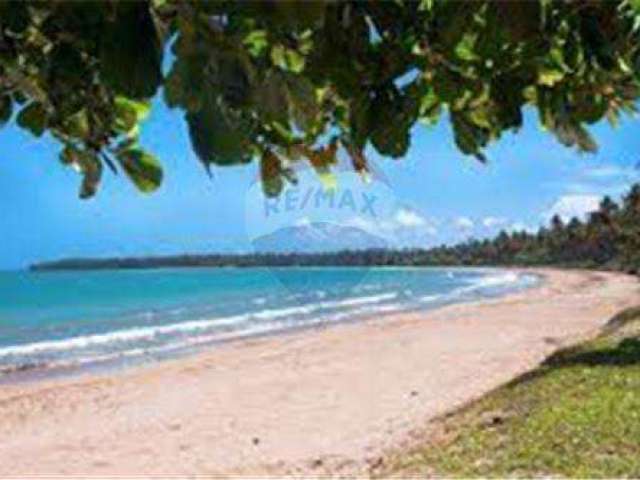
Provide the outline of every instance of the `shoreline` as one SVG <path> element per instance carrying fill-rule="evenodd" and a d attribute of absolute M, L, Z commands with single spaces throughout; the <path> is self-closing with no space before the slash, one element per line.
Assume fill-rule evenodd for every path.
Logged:
<path fill-rule="evenodd" d="M 371 321 L 373 313 L 355 313 L 349 318 L 333 321 L 294 325 L 272 330 L 260 330 L 245 334 L 224 336 L 188 346 L 177 347 L 162 353 L 151 353 L 142 349 L 137 350 L 134 355 L 120 354 L 105 355 L 110 358 L 78 363 L 72 359 L 51 364 L 34 362 L 15 364 L 8 367 L 0 367 L 0 387 L 11 385 L 22 385 L 57 380 L 75 379 L 90 376 L 112 376 L 143 367 L 152 367 L 164 362 L 189 358 L 230 343 L 313 332 L 346 324 Z M 499 299 L 537 287 L 543 282 L 543 276 L 535 273 L 523 274 L 522 269 L 501 267 L 450 267 L 382 266 L 375 269 L 395 270 L 460 271 L 464 273 L 503 274 L 515 273 L 520 277 L 514 284 L 501 286 L 501 290 L 481 293 L 465 298 L 462 292 L 479 292 L 487 286 L 473 284 L 468 287 L 459 287 L 448 293 L 436 295 L 432 304 L 424 304 L 420 306 L 407 304 L 404 309 L 386 311 L 382 310 L 375 313 L 377 321 L 384 321 L 387 317 L 426 314 L 453 305 L 475 303 Z M 133 326 L 128 329 L 116 330 L 102 334 L 126 333 L 142 327 Z M 350 269 L 354 267 L 321 267 L 301 267 L 305 270 L 342 268 Z M 70 342 L 83 339 L 81 337 L 70 337 L 53 341 Z M 35 344 L 8 346 L 21 348 L 34 346 Z M 203 319 L 194 319 L 190 321 L 199 321 Z M 281 267 L 289 269 L 298 267 Z M 46 339 L 41 343 L 47 343 Z"/>
<path fill-rule="evenodd" d="M 61 380 L 43 380 L 30 384 L 9 384 L 0 386 L 0 433 L 7 441 L 0 445 L 0 475 L 49 474 L 193 474 L 319 472 L 362 472 L 386 450 L 409 441 L 413 433 L 432 419 L 473 399 L 533 367 L 553 351 L 593 335 L 613 314 L 637 301 L 640 285 L 635 277 L 613 273 L 542 269 L 509 269 L 545 276 L 541 284 L 525 290 L 477 302 L 452 304 L 425 312 L 394 314 L 380 318 L 231 342 L 207 352 L 131 368 L 111 375 L 85 375 Z"/>

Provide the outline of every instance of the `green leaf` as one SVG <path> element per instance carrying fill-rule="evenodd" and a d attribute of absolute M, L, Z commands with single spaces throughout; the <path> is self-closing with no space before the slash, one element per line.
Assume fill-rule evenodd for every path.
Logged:
<path fill-rule="evenodd" d="M 304 69 L 305 63 L 305 59 L 300 53 L 295 50 L 291 49 L 287 49 L 285 52 L 286 65 L 291 72 L 297 73 L 301 73 Z"/>
<path fill-rule="evenodd" d="M 101 178 L 103 169 L 102 164 L 95 154 L 90 154 L 84 151 L 82 166 L 83 178 L 80 189 L 79 196 L 82 199 L 87 199 L 93 197 L 97 191 Z"/>
<path fill-rule="evenodd" d="M 228 104 L 232 106 L 241 106 L 249 103 L 251 98 L 253 78 L 253 67 L 250 60 L 242 49 L 238 49 L 235 45 L 220 44 L 216 49 L 212 49 L 211 58 L 212 56 L 210 73 L 207 79 L 213 87 L 221 92 L 223 97 Z"/>
<path fill-rule="evenodd" d="M 169 108 L 174 108 L 178 106 L 183 105 L 186 103 L 184 98 L 185 94 L 183 86 L 182 73 L 179 66 L 183 61 L 178 59 L 174 64 L 172 69 L 169 73 L 165 82 L 163 92 L 165 102 Z"/>
<path fill-rule="evenodd" d="M 65 133 L 73 137 L 81 139 L 87 138 L 89 135 L 89 125 L 87 113 L 85 109 L 82 109 L 69 117 L 65 120 L 63 125 Z"/>
<path fill-rule="evenodd" d="M 32 102 L 20 111 L 16 120 L 18 125 L 22 128 L 30 131 L 34 135 L 38 137 L 42 135 L 47 125 L 47 114 L 43 105 L 38 102 Z"/>
<path fill-rule="evenodd" d="M 564 72 L 556 69 L 545 68 L 538 71 L 538 84 L 550 87 L 552 87 L 563 80 L 565 76 Z"/>
<path fill-rule="evenodd" d="M 127 110 L 133 112 L 135 115 L 137 123 L 138 122 L 142 121 L 148 117 L 151 107 L 150 101 L 139 101 L 121 96 L 117 96 L 114 101 L 117 109 Z"/>
<path fill-rule="evenodd" d="M 252 56 L 257 57 L 261 55 L 267 49 L 268 45 L 268 36 L 266 30 L 253 30 L 244 38 L 243 43 L 247 48 L 249 52 Z"/>
<path fill-rule="evenodd" d="M 92 76 L 80 49 L 68 40 L 56 44 L 48 54 L 49 58 L 49 67 L 47 73 L 48 78 L 55 79 L 56 83 L 52 88 L 46 88 L 46 92 L 49 102 L 55 109 L 57 118 L 65 118 L 77 112 L 87 105 L 83 101 L 83 92 L 87 87 L 87 80 Z"/>
<path fill-rule="evenodd" d="M 369 171 L 367 159 L 362 149 L 348 142 L 342 142 L 350 157 L 352 162 L 352 165 L 357 172 L 363 174 L 367 173 Z"/>
<path fill-rule="evenodd" d="M 163 175 L 162 169 L 157 159 L 152 155 L 138 148 L 126 150 L 118 152 L 117 158 L 124 171 L 140 191 L 147 193 L 154 191 L 159 187 L 162 181 Z"/>
<path fill-rule="evenodd" d="M 174 48 L 177 58 L 165 82 L 164 95 L 167 105 L 172 108 L 180 106 L 191 112 L 195 112 L 201 108 L 205 97 L 220 95 L 232 107 L 244 107 L 251 103 L 254 85 L 255 69 L 247 52 L 233 41 L 217 38 L 207 41 L 180 35 Z"/>
<path fill-rule="evenodd" d="M 489 130 L 492 128 L 493 122 L 493 118 L 487 108 L 478 107 L 472 110 L 468 111 L 468 117 L 471 122 L 477 126 Z"/>
<path fill-rule="evenodd" d="M 439 119 L 441 108 L 441 104 L 439 99 L 432 88 L 429 88 L 425 94 L 424 93 L 420 99 L 419 110 L 419 116 L 421 120 L 428 125 L 435 125 Z"/>
<path fill-rule="evenodd" d="M 284 126 L 289 126 L 289 97 L 287 89 L 287 84 L 283 72 L 271 71 L 267 74 L 260 88 L 257 92 L 258 96 L 258 107 L 263 114 L 264 119 L 268 122 L 277 122 Z"/>
<path fill-rule="evenodd" d="M 462 87 L 460 80 L 447 70 L 441 69 L 436 72 L 433 81 L 433 86 L 435 93 L 439 99 L 443 102 L 453 105 L 460 95 Z"/>
<path fill-rule="evenodd" d="M 139 123 L 147 117 L 150 111 L 150 102 L 146 101 L 138 101 L 122 96 L 117 96 L 114 100 L 115 113 L 114 124 L 115 131 L 130 134 L 135 131 Z"/>
<path fill-rule="evenodd" d="M 10 95 L 0 95 L 0 127 L 4 126 L 4 124 L 10 120 L 12 113 L 12 101 Z"/>
<path fill-rule="evenodd" d="M 271 59 L 273 64 L 286 71 L 290 71 L 294 73 L 299 73 L 304 70 L 305 60 L 303 56 L 298 52 L 292 49 L 284 47 L 283 45 L 275 45 L 271 50 Z"/>
<path fill-rule="evenodd" d="M 371 137 L 371 142 L 379 153 L 383 155 L 387 155 L 393 158 L 399 158 L 407 153 L 410 143 L 410 137 L 409 126 L 398 124 L 394 125 L 390 123 L 386 127 L 379 124 L 374 130 Z"/>
<path fill-rule="evenodd" d="M 186 115 L 191 141 L 194 149 L 201 162 L 207 167 L 212 164 L 221 165 L 231 165 L 248 162 L 252 159 L 247 147 L 249 143 L 248 137 L 251 133 L 250 126 L 228 111 L 223 109 L 216 101 L 209 100 L 200 111 Z"/>
<path fill-rule="evenodd" d="M 102 175 L 103 167 L 96 153 L 91 151 L 81 150 L 71 144 L 67 144 L 60 154 L 60 160 L 62 164 L 74 167 L 83 177 L 80 188 L 79 195 L 80 199 L 86 199 L 94 196 L 97 191 Z"/>
<path fill-rule="evenodd" d="M 525 97 L 524 88 L 527 84 L 521 78 L 504 75 L 494 78 L 490 88 L 490 96 L 496 103 L 496 121 L 500 129 L 519 129 L 523 123 L 522 107 L 525 102 Z"/>
<path fill-rule="evenodd" d="M 164 95 L 165 101 L 170 108 L 179 106 L 189 111 L 195 112 L 201 108 L 205 89 L 205 81 L 206 77 L 202 74 L 202 68 L 207 62 L 208 57 L 205 50 L 201 44 L 190 44 L 179 38 L 176 42 L 177 45 L 188 44 L 189 48 L 185 47 L 181 47 L 176 60 L 168 76 L 164 86 Z"/>
<path fill-rule="evenodd" d="M 284 183 L 281 173 L 282 171 L 281 159 L 270 150 L 266 150 L 261 158 L 260 167 L 260 172 L 263 191 L 267 197 L 276 197 L 281 193 Z"/>
<path fill-rule="evenodd" d="M 432 10 L 434 6 L 435 2 L 435 0 L 420 0 L 419 6 L 418 9 L 420 11 L 426 11 L 428 12 Z"/>
<path fill-rule="evenodd" d="M 70 145 L 66 145 L 59 155 L 60 162 L 64 165 L 72 165 L 77 163 L 78 155 L 78 150 L 74 146 Z"/>
<path fill-rule="evenodd" d="M 410 130 L 414 119 L 408 117 L 407 114 L 409 109 L 405 110 L 405 99 L 397 90 L 389 88 L 377 94 L 370 119 L 373 123 L 371 133 L 371 141 L 373 145 L 380 154 L 398 158 L 406 154 L 410 145 Z M 415 114 L 418 113 L 416 107 Z"/>
<path fill-rule="evenodd" d="M 122 151 L 132 149 L 137 146 L 138 141 L 138 137 L 136 136 L 130 136 L 126 137 L 118 144 L 114 150 L 115 155 L 116 154 Z"/>
<path fill-rule="evenodd" d="M 167 5 L 168 1 L 169 0 L 152 0 L 152 5 L 154 9 L 161 9 Z"/>
<path fill-rule="evenodd" d="M 553 131 L 560 142 L 568 147 L 576 146 L 580 151 L 593 153 L 597 151 L 598 147 L 596 143 L 587 130 L 578 123 L 570 122 L 564 122 L 557 125 L 553 130 Z"/>
<path fill-rule="evenodd" d="M 352 143 L 358 148 L 364 148 L 370 135 L 373 122 L 371 112 L 372 107 L 370 99 L 365 91 L 365 93 L 354 98 L 350 105 L 349 114 L 349 136 Z"/>
<path fill-rule="evenodd" d="M 565 71 L 569 70 L 565 62 L 563 50 L 557 47 L 555 47 L 550 50 L 549 55 L 552 61 L 555 68 L 562 71 Z"/>
<path fill-rule="evenodd" d="M 480 149 L 485 146 L 488 140 L 488 134 L 482 129 L 474 125 L 460 113 L 452 113 L 451 118 L 454 131 L 454 135 L 455 143 L 462 153 L 474 156 L 483 163 L 486 162 L 486 158 Z"/>
<path fill-rule="evenodd" d="M 153 96 L 162 81 L 161 65 L 162 61 L 162 46 L 147 4 L 146 2 L 116 2 L 114 20 L 106 23 L 101 35 L 100 66 L 102 77 L 116 92 L 132 98 L 149 98 Z"/>
<path fill-rule="evenodd" d="M 608 108 L 608 102 L 599 94 L 595 95 L 585 93 L 580 95 L 576 95 L 576 103 L 573 107 L 575 117 L 579 122 L 583 122 L 591 124 L 595 123 L 604 117 Z"/>
<path fill-rule="evenodd" d="M 455 52 L 456 56 L 462 60 L 467 61 L 472 61 L 478 58 L 477 57 L 474 52 L 474 48 L 476 40 L 476 35 L 472 34 L 465 34 L 455 48 Z"/>
<path fill-rule="evenodd" d="M 315 127 L 320 112 L 320 108 L 318 104 L 314 85 L 306 77 L 295 75 L 289 75 L 287 78 L 287 85 L 289 94 L 291 111 L 293 117 L 299 129 L 303 131 L 308 131 Z"/>

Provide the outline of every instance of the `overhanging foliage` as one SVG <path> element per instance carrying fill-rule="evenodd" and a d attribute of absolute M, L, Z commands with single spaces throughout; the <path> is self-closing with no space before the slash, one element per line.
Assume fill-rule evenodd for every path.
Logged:
<path fill-rule="evenodd" d="M 604 118 L 615 124 L 621 113 L 634 111 L 640 88 L 640 1 L 533 0 L 511 1 L 465 1 L 441 0 L 366 2 L 289 0 L 256 2 L 238 1 L 40 1 L 0 2 L 0 125 L 12 120 L 37 137 L 48 132 L 62 143 L 60 159 L 83 174 L 80 196 L 91 197 L 97 189 L 104 167 L 124 171 L 143 192 L 155 190 L 163 179 L 159 162 L 137 144 L 140 124 L 149 112 L 149 99 L 161 91 L 168 106 L 183 111 L 194 150 L 204 165 L 236 165 L 259 159 L 265 193 L 277 196 L 285 181 L 295 181 L 291 166 L 297 161 L 308 161 L 323 174 L 334 164 L 339 147 L 351 156 L 355 170 L 366 173 L 365 147 L 370 144 L 383 156 L 402 157 L 410 146 L 410 128 L 418 121 L 433 125 L 447 109 L 456 145 L 462 152 L 484 161 L 483 149 L 505 131 L 520 129 L 526 104 L 538 110 L 541 124 L 563 144 L 590 152 L 597 148 L 586 127 Z M 163 71 L 163 59 L 171 48 L 173 61 L 167 73 Z"/>

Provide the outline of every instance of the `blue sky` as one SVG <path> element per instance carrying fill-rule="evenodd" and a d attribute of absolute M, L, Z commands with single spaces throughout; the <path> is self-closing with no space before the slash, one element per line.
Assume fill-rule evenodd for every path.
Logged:
<path fill-rule="evenodd" d="M 181 112 L 168 110 L 158 101 L 144 126 L 141 143 L 161 159 L 165 172 L 165 180 L 160 190 L 151 195 L 139 194 L 123 175 L 117 177 L 106 171 L 100 191 L 94 200 L 82 201 L 77 198 L 79 178 L 73 170 L 61 166 L 57 160 L 58 145 L 48 137 L 35 139 L 10 124 L 0 131 L 0 199 L 4 208 L 0 220 L 0 269 L 21 268 L 35 261 L 71 256 L 149 255 L 189 252 L 252 252 L 251 236 L 247 232 L 247 197 L 257 176 L 256 165 L 214 169 L 214 179 L 209 178 L 191 150 Z M 527 111 L 525 127 L 517 134 L 508 134 L 487 151 L 491 163 L 485 166 L 461 155 L 454 146 L 448 123 L 443 121 L 435 127 L 416 126 L 407 158 L 399 160 L 385 159 L 370 151 L 369 156 L 397 201 L 397 208 L 388 211 L 372 225 L 367 219 L 352 218 L 353 224 L 389 232 L 399 245 L 432 245 L 494 234 L 503 228 L 536 228 L 555 212 L 567 217 L 589 211 L 603 194 L 618 196 L 634 181 L 640 179 L 638 120 L 626 118 L 616 130 L 603 122 L 591 130 L 601 146 L 596 155 L 581 155 L 558 144 L 555 139 L 541 131 L 535 113 Z"/>

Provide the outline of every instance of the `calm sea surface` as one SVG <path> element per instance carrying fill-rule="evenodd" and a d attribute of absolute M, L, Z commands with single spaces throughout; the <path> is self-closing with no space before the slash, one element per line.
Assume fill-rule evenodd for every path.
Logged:
<path fill-rule="evenodd" d="M 298 328 L 326 326 L 340 322 L 399 312 L 426 310 L 447 304 L 491 297 L 531 286 L 538 282 L 537 277 L 492 269 L 413 268 L 225 268 L 217 269 L 125 270 L 115 271 L 35 273 L 25 272 L 0 272 L 0 381 L 27 371 L 46 371 L 116 363 L 120 365 L 163 358 L 243 337 L 280 332 Z"/>

